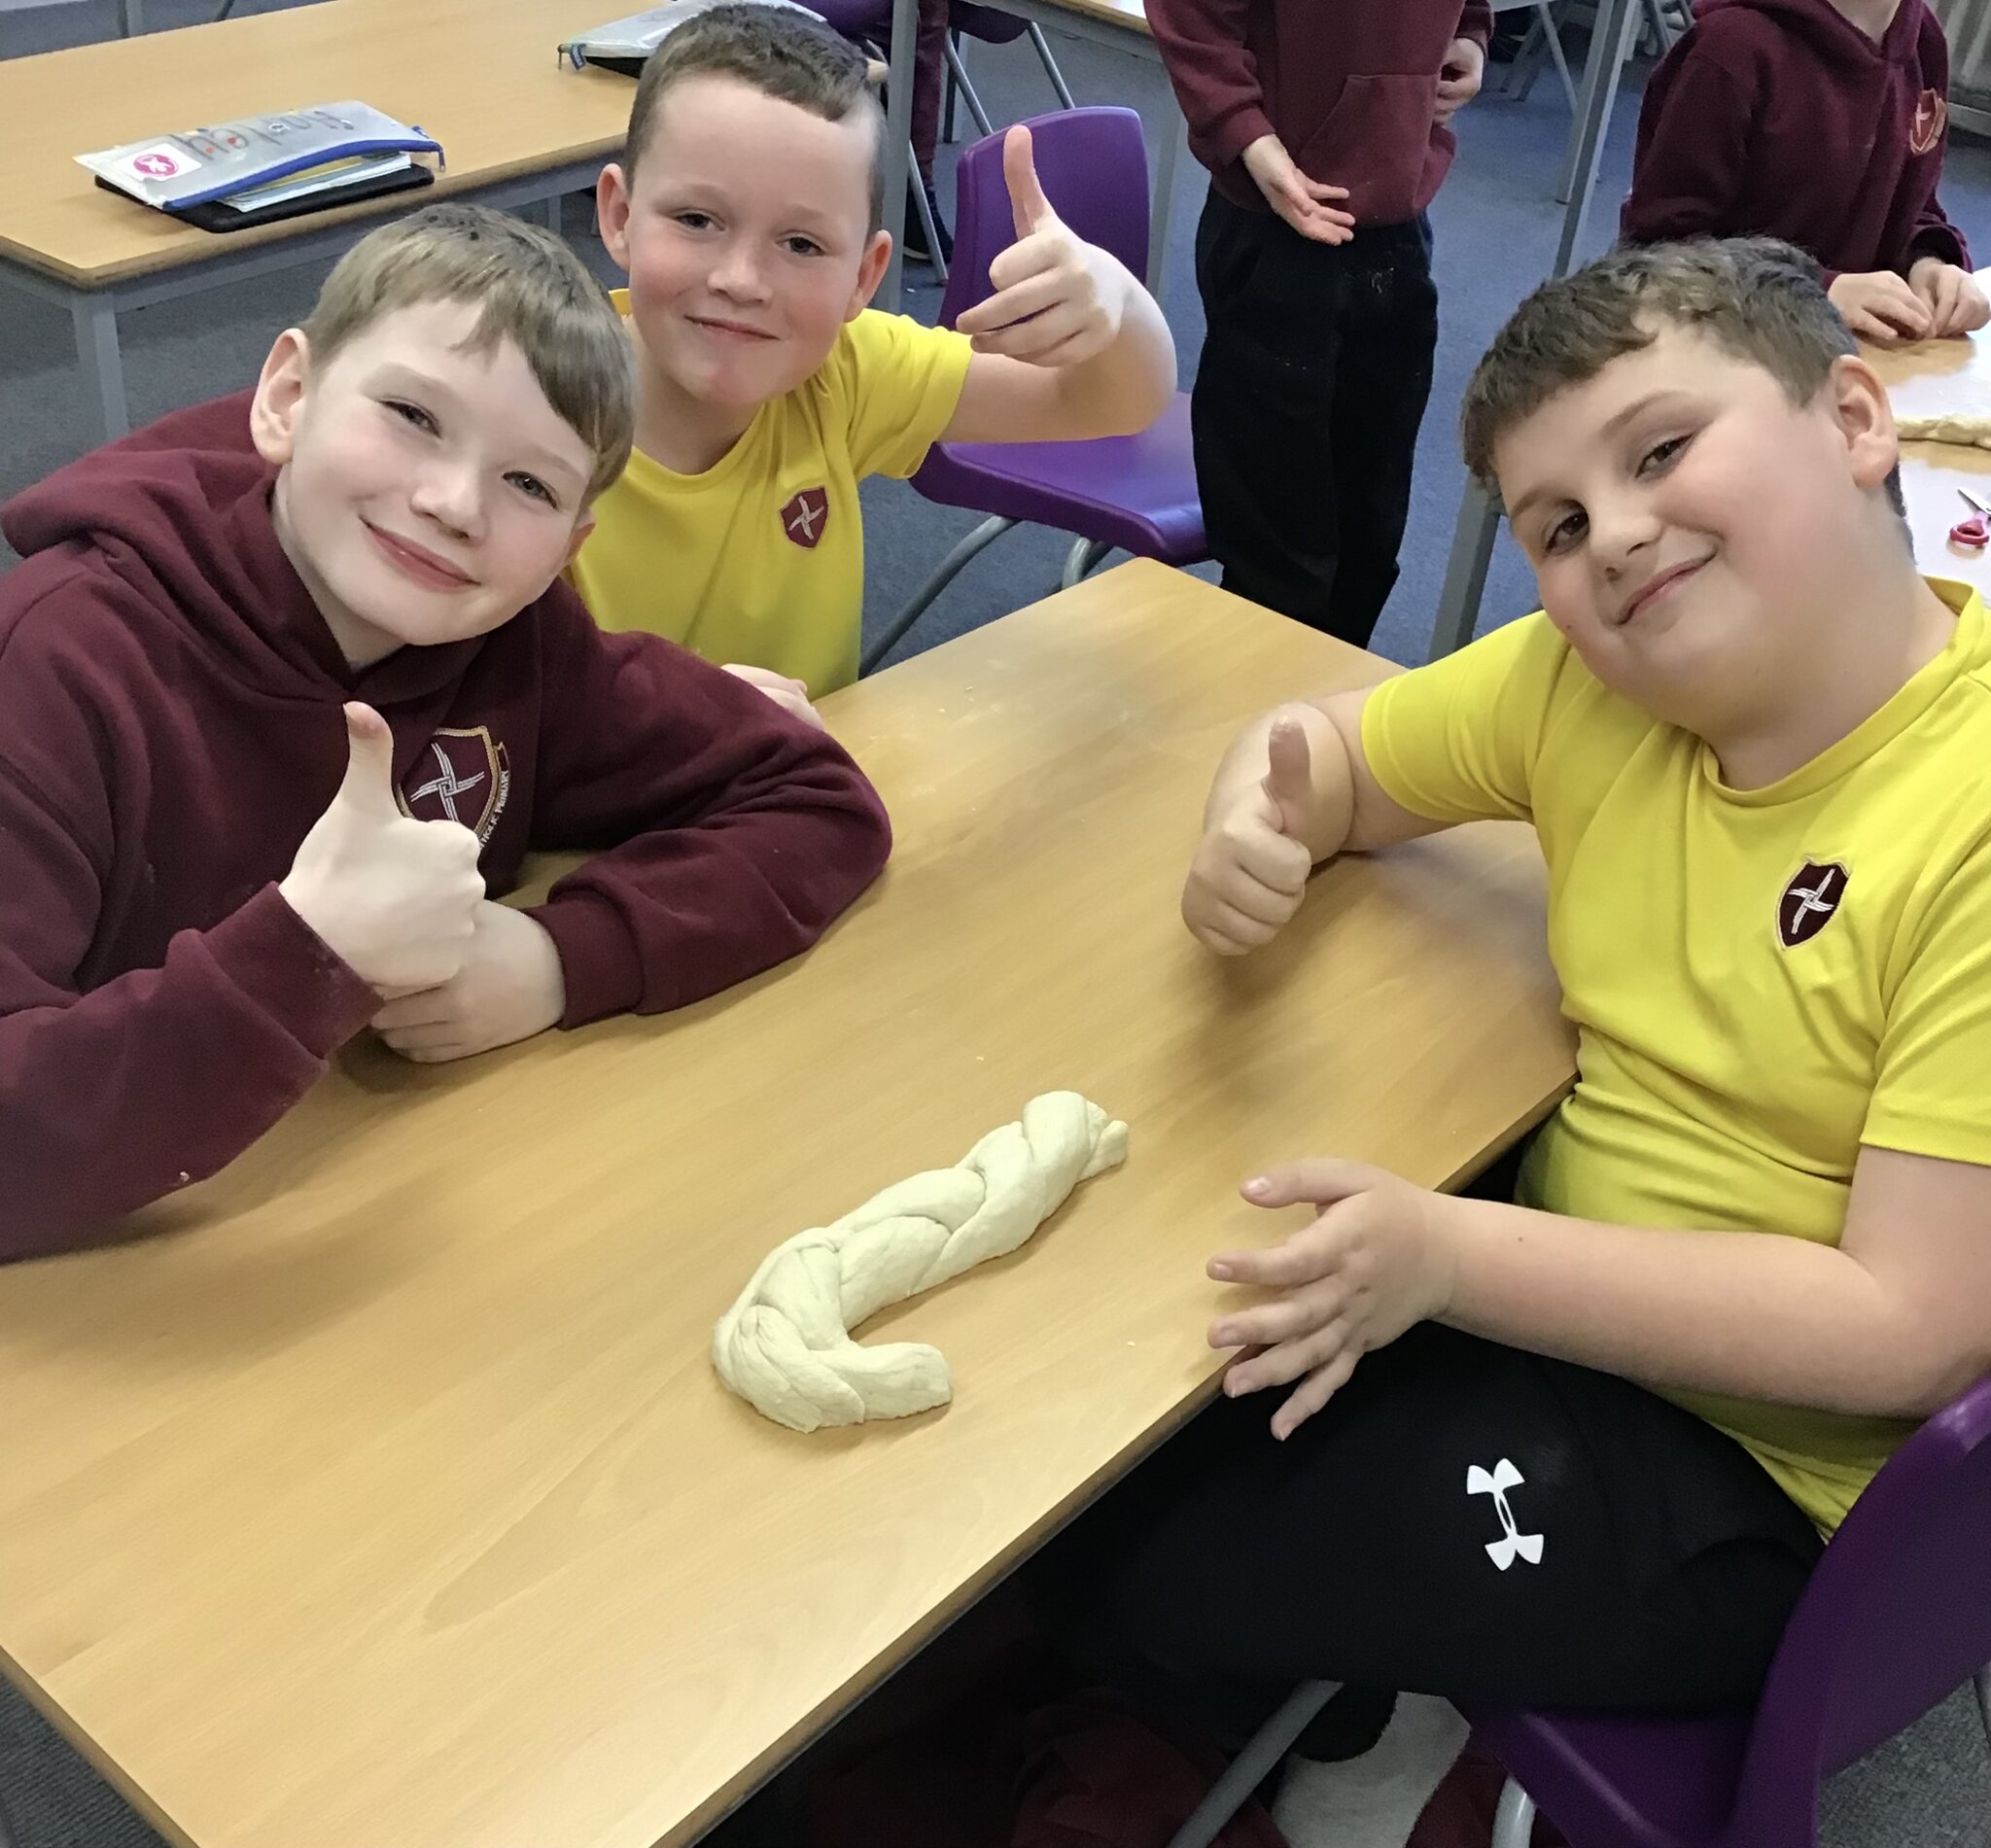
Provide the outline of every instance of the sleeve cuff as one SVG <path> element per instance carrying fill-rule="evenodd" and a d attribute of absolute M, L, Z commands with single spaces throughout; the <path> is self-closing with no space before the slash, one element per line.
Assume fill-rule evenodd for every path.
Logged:
<path fill-rule="evenodd" d="M 227 978 L 267 1016 L 279 1024 L 315 1059 L 325 1062 L 377 1013 L 381 1000 L 371 988 L 309 927 L 272 883 L 204 934 L 205 950 Z"/>
<path fill-rule="evenodd" d="M 1212 164 L 1222 165 L 1240 159 L 1245 148 L 1260 139 L 1275 132 L 1273 125 L 1261 107 L 1254 104 L 1240 108 L 1206 130 L 1203 138 Z"/>
<path fill-rule="evenodd" d="M 560 1024 L 563 1029 L 576 1028 L 613 1014 L 635 1010 L 645 997 L 644 970 L 633 936 L 615 908 L 588 892 L 572 892 L 527 910 L 552 937 L 562 967 L 567 1006 Z"/>

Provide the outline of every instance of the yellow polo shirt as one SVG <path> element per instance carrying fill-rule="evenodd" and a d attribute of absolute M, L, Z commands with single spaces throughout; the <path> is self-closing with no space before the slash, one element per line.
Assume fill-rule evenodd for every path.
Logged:
<path fill-rule="evenodd" d="M 760 406 L 748 430 L 720 461 L 700 475 L 678 474 L 638 450 L 623 475 L 595 504 L 596 527 L 570 571 L 571 579 L 602 628 L 658 632 L 717 664 L 743 662 L 793 676 L 819 696 L 856 679 L 865 584 L 859 481 L 870 473 L 908 477 L 955 415 L 971 355 L 965 336 L 869 309 L 845 326 L 828 360 L 804 385 Z M 624 290 L 613 298 L 626 315 Z"/>
<path fill-rule="evenodd" d="M 1958 619 L 1946 649 L 1847 737 L 1775 785 L 1744 792 L 1725 786 L 1709 747 L 1603 688 L 1539 612 L 1378 688 L 1365 709 L 1362 746 L 1380 785 L 1408 810 L 1449 822 L 1498 817 L 1532 819 L 1550 870 L 1549 938 L 1567 1015 L 1579 1029 L 1580 1083 L 1531 1149 L 1520 1190 L 1527 1204 L 1579 1217 L 1648 1227 L 1772 1232 L 1836 1244 L 1862 1144 L 1991 1166 L 1991 626 L 1978 597 L 1960 584 L 1933 583 Z M 1740 1441 L 1828 1533 L 1910 1427 L 1899 1421 L 1669 1390 L 1668 1396 Z"/>

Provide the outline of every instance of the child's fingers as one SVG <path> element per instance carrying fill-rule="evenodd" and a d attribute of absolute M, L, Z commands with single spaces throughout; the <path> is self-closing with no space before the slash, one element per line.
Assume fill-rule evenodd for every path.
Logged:
<path fill-rule="evenodd" d="M 992 332 L 1056 305 L 1070 295 L 1074 281 L 1063 264 L 1055 262 L 1047 265 L 1033 265 L 996 277 L 995 264 L 991 266 L 996 292 L 957 318 L 957 330 L 963 333 Z"/>
<path fill-rule="evenodd" d="M 1298 1381 L 1315 1368 L 1331 1363 L 1347 1345 L 1350 1332 L 1346 1322 L 1338 1318 L 1302 1336 L 1266 1348 L 1263 1352 L 1233 1364 L 1224 1376 L 1224 1392 L 1232 1397 Z"/>
<path fill-rule="evenodd" d="M 462 1029 L 452 1022 L 382 1032 L 379 1036 L 388 1047 L 400 1056 L 417 1062 L 431 1061 L 447 1055 L 451 1049 L 461 1045 Z"/>
<path fill-rule="evenodd" d="M 430 988 L 389 1000 L 369 1023 L 373 1030 L 380 1033 L 431 1027 L 449 1021 L 454 1013 L 453 999 L 444 989 Z"/>
<path fill-rule="evenodd" d="M 1883 346 L 1898 344 L 1901 336 L 1896 329 L 1866 308 L 1855 308 L 1842 312 L 1850 331 L 1858 336 Z"/>
<path fill-rule="evenodd" d="M 1209 1346 L 1221 1349 L 1273 1345 L 1304 1340 L 1337 1321 L 1345 1311 L 1346 1292 L 1339 1280 L 1331 1278 L 1290 1292 L 1276 1300 L 1227 1312 L 1213 1321 L 1206 1335 Z"/>
<path fill-rule="evenodd" d="M 1304 892 L 1311 872 L 1311 858 L 1307 849 L 1283 834 L 1254 832 L 1234 841 L 1235 866 L 1254 884 L 1290 898 L 1297 898 Z"/>
<path fill-rule="evenodd" d="M 1359 1163 L 1338 1158 L 1305 1158 L 1267 1168 L 1244 1182 L 1240 1191 L 1253 1204 L 1273 1208 L 1301 1203 L 1325 1206 L 1374 1190 L 1381 1171 Z"/>
<path fill-rule="evenodd" d="M 1278 1244 L 1255 1249 L 1242 1249 L 1220 1253 L 1209 1261 L 1205 1272 L 1214 1280 L 1269 1289 L 1290 1289 L 1317 1282 L 1338 1269 L 1342 1241 L 1321 1231 L 1318 1220 Z"/>
<path fill-rule="evenodd" d="M 1290 1395 L 1273 1418 L 1271 1428 L 1275 1439 L 1283 1442 L 1305 1421 L 1324 1407 L 1328 1401 L 1350 1377 L 1360 1358 L 1360 1351 L 1351 1343 L 1332 1360 L 1316 1370 Z"/>
<path fill-rule="evenodd" d="M 1273 915 L 1262 917 L 1235 902 L 1221 889 L 1212 888 L 1207 894 L 1202 915 L 1205 923 L 1245 950 L 1259 948 L 1270 942 L 1291 916 L 1290 904 L 1284 916 L 1278 916 L 1275 906 L 1269 904 L 1262 907 Z"/>
<path fill-rule="evenodd" d="M 1055 305 L 1030 319 L 971 337 L 976 353 L 996 354 L 1036 364 L 1085 331 L 1086 310 L 1065 301 Z"/>

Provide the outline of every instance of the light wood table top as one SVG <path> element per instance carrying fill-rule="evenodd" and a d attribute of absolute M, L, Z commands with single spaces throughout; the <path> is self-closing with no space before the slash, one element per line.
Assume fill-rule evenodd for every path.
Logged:
<path fill-rule="evenodd" d="M 1991 451 L 1951 444 L 1919 441 L 1903 444 L 1902 481 L 1917 564 L 1925 573 L 1965 581 L 1991 597 L 1991 555 L 1948 543 L 1947 532 L 1971 511 L 1956 490 L 1961 487 L 1991 503 Z M 1890 351 L 1863 344 L 1863 353 L 1886 381 L 1897 415 L 1967 414 L 1991 419 L 1991 328 L 1964 339 L 1935 340 Z M 1991 268 L 1977 273 L 1979 284 L 1991 288 Z"/>
<path fill-rule="evenodd" d="M 1113 24 L 1122 25 L 1144 34 L 1150 33 L 1143 0 L 1047 0 L 1061 11 L 1082 15 Z M 992 0 L 992 4 L 1001 6 L 1001 0 Z"/>
<path fill-rule="evenodd" d="M 1202 1334 L 1223 1295 L 1202 1273 L 1212 1249 L 1288 1229 L 1239 1201 L 1236 1182 L 1268 1160 L 1312 1151 L 1381 1161 L 1422 1184 L 1453 1182 L 1549 1110 L 1574 1074 L 1544 943 L 1542 864 L 1524 827 L 1488 823 L 1324 870 L 1294 927 L 1242 963 L 1205 956 L 1180 926 L 1176 897 L 1210 771 L 1238 723 L 1282 697 L 1380 679 L 1386 665 L 1152 563 L 1126 566 L 832 697 L 825 711 L 890 803 L 898 844 L 886 877 L 808 958 L 681 1014 L 557 1034 L 457 1067 L 422 1068 L 357 1042 L 294 1115 L 220 1178 L 139 1216 L 157 1240 L 0 1272 L 0 1657 L 169 1836 L 214 1848 L 581 1848 L 682 1843 L 929 1635 L 1204 1395 L 1217 1363 Z M 1131 1122 L 1132 1153 L 1024 1248 L 866 1325 L 936 1342 L 953 1363 L 956 1403 L 920 1418 L 799 1437 L 725 1393 L 707 1360 L 711 1328 L 769 1247 L 922 1168 L 946 1166 L 1040 1090 L 1075 1087 Z"/>
<path fill-rule="evenodd" d="M 620 145 L 634 90 L 628 79 L 598 70 L 574 71 L 555 55 L 559 41 L 613 13 L 595 0 L 325 0 L 320 4 L 0 62 L 0 254 L 79 286 L 91 287 L 219 257 L 353 217 L 385 215 L 451 192 L 611 154 Z M 197 125 L 347 98 L 363 100 L 429 132 L 442 144 L 449 164 L 432 189 L 223 235 L 204 231 L 104 192 L 73 156 Z"/>

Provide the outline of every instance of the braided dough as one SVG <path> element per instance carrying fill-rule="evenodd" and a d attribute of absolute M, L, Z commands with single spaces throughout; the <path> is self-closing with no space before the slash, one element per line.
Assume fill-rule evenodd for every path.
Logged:
<path fill-rule="evenodd" d="M 927 1344 L 900 1342 L 865 1347 L 847 1333 L 879 1310 L 1022 1245 L 1078 1183 L 1123 1162 L 1128 1128 L 1078 1094 L 1066 1091 L 1042 1095 L 1027 1103 L 1021 1118 L 985 1135 L 956 1168 L 923 1172 L 891 1186 L 828 1227 L 806 1230 L 772 1251 L 715 1330 L 712 1361 L 724 1383 L 771 1419 L 799 1431 L 912 1414 L 949 1402 L 953 1392 L 945 1356 Z"/>
<path fill-rule="evenodd" d="M 1991 449 L 1991 417 L 1960 413 L 1896 416 L 1897 436 L 1904 441 L 1922 440 Z"/>

